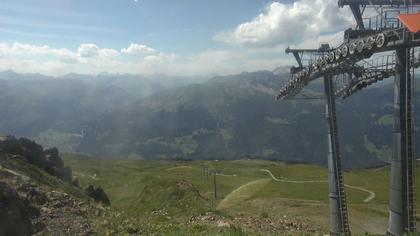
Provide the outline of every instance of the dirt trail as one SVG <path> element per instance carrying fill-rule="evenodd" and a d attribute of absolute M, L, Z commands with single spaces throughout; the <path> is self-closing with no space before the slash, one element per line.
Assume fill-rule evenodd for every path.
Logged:
<path fill-rule="evenodd" d="M 325 183 L 328 181 L 322 180 L 309 180 L 301 181 L 293 180 L 279 179 L 274 176 L 270 170 L 266 169 L 260 169 L 260 171 L 265 172 L 266 172 L 270 175 L 273 180 L 278 182 L 293 183 L 303 184 L 304 183 Z"/>
<path fill-rule="evenodd" d="M 369 190 L 361 187 L 353 186 L 346 184 L 345 185 L 346 187 L 361 191 L 369 193 L 369 195 L 365 200 L 364 198 L 363 202 L 369 202 L 376 197 L 376 196 L 375 192 Z"/>
<path fill-rule="evenodd" d="M 253 181 L 247 183 L 242 185 L 234 190 L 229 194 L 218 204 L 217 209 L 227 208 L 235 205 L 250 198 L 251 197 L 270 182 L 270 178 L 263 178 L 265 179 L 260 179 Z"/>
<path fill-rule="evenodd" d="M 174 167 L 173 167 L 166 169 L 167 171 L 180 170 L 185 169 L 185 170 L 189 169 L 191 170 L 195 170 L 199 171 L 201 169 L 191 166 L 176 166 Z M 217 176 L 226 177 L 235 177 L 238 175 L 234 174 L 228 174 L 216 173 Z"/>
<path fill-rule="evenodd" d="M 293 180 L 279 179 L 274 176 L 270 170 L 266 169 L 260 169 L 260 171 L 268 173 L 274 181 L 280 182 L 291 183 L 303 184 L 308 183 L 326 183 L 329 181 L 321 180 L 311 180 L 301 181 Z M 365 192 L 369 194 L 369 196 L 362 201 L 365 202 L 369 202 L 373 199 L 374 199 L 376 195 L 375 192 L 369 190 L 361 187 L 345 184 L 345 187 Z"/>
<path fill-rule="evenodd" d="M 191 166 L 187 166 L 183 165 L 185 166 L 178 166 L 172 167 L 167 169 L 167 171 L 177 170 L 188 169 L 198 169 L 196 168 Z"/>
<path fill-rule="evenodd" d="M 217 176 L 228 177 L 235 177 L 238 175 L 234 174 L 230 175 L 224 174 L 216 173 Z"/>

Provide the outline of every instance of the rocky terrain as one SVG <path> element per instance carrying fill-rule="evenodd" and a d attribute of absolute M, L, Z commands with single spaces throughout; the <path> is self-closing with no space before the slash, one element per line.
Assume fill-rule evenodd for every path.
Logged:
<path fill-rule="evenodd" d="M 45 150 L 39 145 L 27 139 L 17 139 L 10 136 L 2 137 L 0 144 L 0 235 L 74 235 L 91 235 L 96 234 L 93 225 L 94 219 L 102 214 L 110 204 L 109 199 L 100 187 L 96 188 L 90 186 L 84 191 L 72 177 L 70 168 L 64 166 L 57 149 L 49 149 Z"/>
<path fill-rule="evenodd" d="M 238 227 L 255 233 L 262 232 L 267 235 L 274 235 L 283 233 L 290 234 L 299 234 L 297 235 L 313 233 L 314 235 L 319 229 L 315 226 L 307 223 L 294 221 L 286 218 L 280 219 L 272 219 L 265 215 L 259 216 L 244 216 L 244 215 L 231 218 L 224 217 L 213 212 L 208 212 L 191 218 L 189 224 L 194 225 L 200 224 L 215 225 L 218 227 Z"/>
<path fill-rule="evenodd" d="M 0 235 L 29 235 L 33 234 L 38 235 L 89 235 L 93 234 L 92 226 L 88 214 L 95 212 L 100 215 L 102 208 L 76 198 L 66 193 L 54 190 L 46 186 L 39 185 L 28 177 L 13 172 L 3 167 L 0 171 L 0 177 L 2 181 L 0 184 L 0 190 L 2 206 L 1 220 Z"/>

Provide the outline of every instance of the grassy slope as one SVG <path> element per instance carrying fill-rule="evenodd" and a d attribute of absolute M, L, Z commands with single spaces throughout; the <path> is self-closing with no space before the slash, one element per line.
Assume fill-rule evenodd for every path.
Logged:
<path fill-rule="evenodd" d="M 72 167 L 76 176 L 83 186 L 93 184 L 102 186 L 110 197 L 114 207 L 125 212 L 129 217 L 137 217 L 140 223 L 147 224 L 155 224 L 162 223 L 166 225 L 187 220 L 192 216 L 216 208 L 225 197 L 231 194 L 225 201 L 224 206 L 218 209 L 219 213 L 233 217 L 239 215 L 268 215 L 274 218 L 282 217 L 295 218 L 314 224 L 319 225 L 322 231 L 328 232 L 328 212 L 327 183 L 315 183 L 303 184 L 276 182 L 272 180 L 261 181 L 270 177 L 267 173 L 260 171 L 260 169 L 268 169 L 278 178 L 285 178 L 291 180 L 327 180 L 327 172 L 325 168 L 307 165 L 288 165 L 276 162 L 254 160 L 193 162 L 181 161 L 110 160 L 101 160 L 80 156 L 64 155 L 65 164 Z M 375 192 L 377 196 L 371 201 L 365 204 L 363 200 L 369 195 L 365 192 L 347 188 L 350 212 L 351 227 L 354 233 L 384 233 L 387 225 L 387 211 L 389 172 L 389 167 L 379 169 L 357 170 L 346 173 L 344 177 L 346 184 L 365 188 Z M 192 195 L 177 197 L 173 187 L 177 181 L 182 179 L 192 182 L 205 198 L 205 200 Z M 216 169 L 226 176 L 217 176 L 218 190 L 218 200 L 213 200 L 213 178 L 206 179 L 203 173 L 203 165 Z M 165 217 L 153 215 L 153 211 L 163 209 L 168 213 Z M 236 196 L 234 190 L 239 188 L 245 185 Z M 256 186 L 249 189 L 249 183 Z"/>

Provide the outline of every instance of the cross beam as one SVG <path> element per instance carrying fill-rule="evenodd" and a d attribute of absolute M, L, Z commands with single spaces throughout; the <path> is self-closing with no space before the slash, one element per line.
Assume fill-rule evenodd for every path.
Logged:
<path fill-rule="evenodd" d="M 299 68 L 303 68 L 302 59 L 302 55 L 305 53 L 318 53 L 325 52 L 329 49 L 329 45 L 327 44 L 323 44 L 317 49 L 292 49 L 289 47 L 286 48 L 285 53 L 287 54 L 292 53 L 294 56 L 299 66 Z"/>
<path fill-rule="evenodd" d="M 362 16 L 363 14 L 360 8 L 360 5 L 358 4 L 349 4 L 349 6 L 357 23 L 358 28 L 362 30 L 365 29 L 363 21 L 363 17 Z"/>
<path fill-rule="evenodd" d="M 415 5 L 420 4 L 420 0 L 339 0 L 338 3 L 339 7 L 348 6 L 354 4 L 363 5 L 367 6 L 368 5 L 383 5 L 381 6 L 390 5 Z"/>

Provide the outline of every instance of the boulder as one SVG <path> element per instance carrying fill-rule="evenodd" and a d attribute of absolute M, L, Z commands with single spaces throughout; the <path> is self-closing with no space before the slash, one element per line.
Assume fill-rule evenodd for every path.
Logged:
<path fill-rule="evenodd" d="M 85 191 L 88 196 L 92 197 L 95 201 L 103 204 L 107 206 L 110 206 L 110 201 L 108 197 L 104 191 L 101 187 L 99 187 L 95 189 L 95 187 L 91 185 L 89 185 L 86 189 Z"/>

